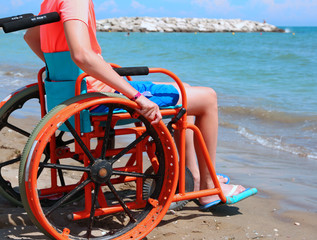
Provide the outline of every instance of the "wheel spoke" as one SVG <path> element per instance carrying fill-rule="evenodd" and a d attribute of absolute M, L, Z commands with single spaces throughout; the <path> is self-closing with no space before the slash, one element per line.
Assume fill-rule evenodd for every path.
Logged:
<path fill-rule="evenodd" d="M 56 142 L 59 147 L 66 146 L 70 144 L 74 143 L 74 139 L 69 140 L 67 141 L 63 141 L 62 138 L 65 133 L 64 131 L 61 131 L 56 138 Z"/>
<path fill-rule="evenodd" d="M 67 121 L 66 119 L 65 124 L 70 131 L 74 138 L 75 138 L 79 145 L 82 149 L 92 164 L 93 163 L 95 162 L 95 160 L 91 153 L 80 137 L 77 133 L 73 126 L 72 126 L 68 120 Z"/>
<path fill-rule="evenodd" d="M 70 140 L 63 142 L 64 143 L 60 146 L 67 146 L 75 142 L 74 140 Z"/>
<path fill-rule="evenodd" d="M 145 132 L 141 135 L 141 136 L 136 139 L 130 144 L 114 157 L 111 161 L 112 164 L 119 160 L 119 159 L 127 153 L 132 149 L 139 143 L 146 138 L 149 134 L 147 131 Z"/>
<path fill-rule="evenodd" d="M 66 202 L 77 193 L 93 180 L 89 179 L 87 179 L 81 183 L 59 200 L 51 207 L 45 212 L 45 216 L 48 217 L 51 213 L 62 205 Z"/>
<path fill-rule="evenodd" d="M 89 222 L 87 233 L 87 238 L 89 239 L 91 237 L 91 233 L 94 220 L 95 216 L 95 212 L 97 196 L 98 196 L 100 187 L 100 184 L 95 184 L 94 194 L 91 208 Z"/>
<path fill-rule="evenodd" d="M 5 122 L 4 125 L 10 129 L 16 132 L 20 133 L 20 134 L 25 136 L 28 137 L 30 136 L 30 133 L 27 132 L 22 129 L 11 124 L 7 122 Z"/>
<path fill-rule="evenodd" d="M 43 168 L 48 168 L 64 170 L 68 170 L 84 172 L 90 172 L 90 169 L 86 167 L 75 166 L 69 165 L 58 164 L 46 163 L 40 163 L 40 167 Z"/>
<path fill-rule="evenodd" d="M 19 157 L 8 161 L 1 164 L 0 165 L 0 187 L 6 191 L 11 196 L 20 201 L 20 196 L 12 187 L 12 183 L 9 181 L 3 178 L 1 171 L 1 168 L 15 163 L 19 161 L 20 161 L 21 157 Z"/>
<path fill-rule="evenodd" d="M 39 169 L 37 175 L 37 177 L 38 179 L 44 169 L 45 165 L 44 164 L 48 163 L 48 162 L 50 159 L 51 158 L 47 155 L 46 154 L 44 161 L 41 163 L 40 164 Z"/>
<path fill-rule="evenodd" d="M 65 131 L 61 131 L 56 138 L 56 141 L 62 141 L 62 138 L 65 133 Z"/>
<path fill-rule="evenodd" d="M 11 160 L 5 161 L 7 162 L 0 163 L 0 169 L 3 167 L 13 164 L 21 160 L 21 156 L 20 156 L 16 158 Z"/>
<path fill-rule="evenodd" d="M 12 189 L 11 182 L 4 179 L 2 176 L 1 170 L 2 168 L 20 161 L 21 159 L 21 157 L 17 157 L 17 158 L 10 160 L 0 164 L 0 186 L 4 189 L 6 189 L 14 194 L 16 194 L 15 191 L 11 191 Z M 15 195 L 15 196 L 19 196 L 17 195 L 19 194 Z"/>
<path fill-rule="evenodd" d="M 109 111 L 107 115 L 107 119 L 106 123 L 105 132 L 104 136 L 103 141 L 102 149 L 100 158 L 104 160 L 106 155 L 106 152 L 108 148 L 110 135 L 111 125 L 112 117 L 114 108 L 112 105 L 110 108 L 109 106 Z"/>
<path fill-rule="evenodd" d="M 129 217 L 130 218 L 130 222 L 136 222 L 136 220 L 133 216 L 131 211 L 124 202 L 119 195 L 114 187 L 110 181 L 108 181 L 107 184 L 111 191 L 119 202 L 120 204 L 123 208 L 126 213 Z"/>
<path fill-rule="evenodd" d="M 113 173 L 113 175 L 128 176 L 134 177 L 147 178 L 154 179 L 158 179 L 161 177 L 159 176 L 150 174 L 146 174 L 134 172 L 132 172 L 118 171 L 114 170 Z"/>
<path fill-rule="evenodd" d="M 60 180 L 61 186 L 65 186 L 65 182 L 63 174 L 62 169 L 58 169 L 58 175 Z M 60 161 L 58 160 L 57 159 L 57 164 L 60 165 Z"/>

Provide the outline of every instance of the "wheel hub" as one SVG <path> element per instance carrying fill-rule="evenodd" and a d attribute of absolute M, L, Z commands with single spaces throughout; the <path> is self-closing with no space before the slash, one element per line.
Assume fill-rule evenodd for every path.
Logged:
<path fill-rule="evenodd" d="M 104 160 L 97 160 L 93 165 L 91 168 L 91 177 L 94 182 L 101 184 L 107 182 L 111 178 L 112 174 L 112 166 L 108 161 Z"/>

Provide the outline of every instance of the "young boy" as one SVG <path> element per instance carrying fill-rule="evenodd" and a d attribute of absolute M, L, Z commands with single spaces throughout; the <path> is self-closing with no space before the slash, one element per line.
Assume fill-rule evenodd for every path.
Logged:
<path fill-rule="evenodd" d="M 139 90 L 142 86 L 137 83 L 132 86 L 115 72 L 110 66 L 101 56 L 101 49 L 96 38 L 96 22 L 94 10 L 94 6 L 92 0 L 44 0 L 41 6 L 41 10 L 40 14 L 51 12 L 58 12 L 61 18 L 59 22 L 29 29 L 25 35 L 25 39 L 30 47 L 47 65 L 50 71 L 50 64 L 47 60 L 61 53 L 69 53 L 70 60 L 83 71 L 92 77 L 87 80 L 87 87 L 88 91 L 118 91 L 137 103 L 140 107 L 139 112 L 155 124 L 159 122 L 162 118 L 157 104 L 140 94 Z M 218 119 L 217 96 L 213 89 L 205 87 L 193 87 L 185 85 L 188 102 L 187 114 L 195 117 L 195 123 L 202 133 L 212 161 L 215 167 L 218 126 Z M 191 171 L 194 177 L 195 185 L 194 190 L 209 189 L 214 187 L 213 183 L 199 147 L 194 148 L 192 132 L 187 134 L 186 165 Z M 168 96 L 169 101 L 166 105 L 175 105 L 181 102 L 181 97 L 175 84 L 156 84 L 149 83 L 145 84 L 157 89 L 150 93 L 155 96 L 157 91 L 159 93 L 166 92 L 173 93 Z M 233 195 L 237 195 L 245 190 L 243 186 L 225 184 L 226 178 L 220 178 L 220 183 L 225 196 Z M 199 199 L 201 205 L 208 207 L 220 202 L 219 197 L 216 195 L 204 197 Z M 54 72 L 49 71 L 50 78 L 55 77 Z M 199 163 L 199 169 L 196 162 L 196 155 Z M 58 59 L 58 61 L 63 61 L 66 59 Z M 54 80 L 64 80 L 62 79 L 51 79 Z"/>

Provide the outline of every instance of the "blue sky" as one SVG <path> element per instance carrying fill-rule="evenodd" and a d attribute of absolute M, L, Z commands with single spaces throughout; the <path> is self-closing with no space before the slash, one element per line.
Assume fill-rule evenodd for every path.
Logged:
<path fill-rule="evenodd" d="M 279 26 L 317 26 L 317 0 L 94 0 L 96 15 L 98 19 L 114 17 L 131 16 L 173 17 L 192 17 L 215 18 L 221 18 L 225 19 L 236 18 L 247 20 L 263 21 L 264 19 L 269 23 Z M 27 12 L 31 12 L 36 14 L 39 10 L 42 0 L 0 0 L 0 18 Z"/>

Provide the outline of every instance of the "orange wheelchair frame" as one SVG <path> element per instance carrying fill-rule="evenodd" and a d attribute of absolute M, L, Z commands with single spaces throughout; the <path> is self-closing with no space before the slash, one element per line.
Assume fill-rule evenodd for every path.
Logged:
<path fill-rule="evenodd" d="M 84 98 L 80 99 L 80 91 L 81 83 L 88 75 L 84 73 L 79 76 L 76 82 L 75 96 L 79 99 L 69 105 L 64 109 L 56 111 L 59 112 L 45 124 L 39 124 L 32 134 L 36 137 L 27 144 L 23 153 L 20 169 L 20 175 L 19 182 L 23 205 L 37 226 L 47 235 L 56 239 L 70 239 L 69 230 L 66 226 L 62 231 L 56 231 L 47 220 L 40 202 L 41 198 L 70 192 L 79 187 L 84 189 L 85 203 L 85 209 L 68 215 L 72 221 L 90 218 L 101 216 L 118 212 L 124 212 L 129 215 L 129 211 L 134 209 L 143 208 L 149 203 L 156 213 L 148 214 L 149 218 L 145 218 L 126 233 L 114 239 L 141 239 L 145 236 L 158 224 L 165 214 L 171 202 L 184 201 L 210 195 L 218 195 L 222 201 L 226 203 L 226 198 L 222 192 L 217 176 L 200 131 L 195 125 L 187 123 L 187 116 L 186 112 L 187 102 L 185 89 L 180 79 L 173 72 L 160 68 L 149 68 L 149 74 L 161 73 L 171 77 L 177 84 L 182 95 L 182 108 L 161 109 L 162 116 L 178 116 L 182 110 L 182 116 L 176 121 L 171 121 L 171 126 L 174 130 L 179 131 L 180 139 L 180 144 L 177 155 L 176 146 L 170 133 L 162 121 L 154 128 L 159 134 L 159 138 L 162 142 L 164 151 L 168 151 L 166 155 L 168 159 L 165 163 L 165 172 L 166 178 L 161 188 L 161 193 L 157 199 L 149 197 L 145 202 L 144 197 L 144 178 L 134 176 L 130 173 L 143 173 L 142 152 L 148 154 L 153 172 L 158 171 L 159 164 L 152 148 L 150 141 L 145 142 L 145 146 L 138 146 L 124 152 L 132 155 L 123 167 L 111 169 L 105 166 L 98 168 L 98 175 L 104 176 L 110 171 L 122 171 L 120 176 L 116 178 L 106 179 L 113 185 L 123 183 L 136 182 L 136 200 L 125 204 L 118 204 L 114 206 L 108 206 L 106 197 L 96 188 L 101 188 L 105 180 L 95 179 L 97 186 L 93 187 L 91 182 L 85 183 L 88 174 L 86 170 L 78 183 L 65 186 L 58 185 L 58 159 L 75 155 L 68 149 L 56 148 L 56 137 L 53 133 L 65 120 L 65 116 L 75 115 L 75 126 L 73 130 L 77 137 L 75 148 L 74 152 L 81 156 L 85 167 L 91 166 L 92 157 L 97 159 L 102 151 L 102 144 L 97 144 L 90 157 L 84 154 L 90 150 L 91 138 L 102 138 L 105 130 L 98 125 L 102 121 L 107 121 L 107 115 L 91 116 L 91 124 L 94 128 L 94 132 L 81 133 L 79 112 L 94 105 L 108 104 L 112 103 L 126 105 L 133 109 L 138 108 L 137 104 L 129 100 L 115 96 L 106 97 L 106 101 L 97 93 L 87 102 Z M 206 190 L 186 192 L 185 187 L 185 133 L 186 129 L 192 130 L 199 140 L 211 176 L 216 188 Z M 46 167 L 51 169 L 50 177 L 51 187 L 38 190 L 37 188 L 41 154 L 46 150 L 48 141 L 50 150 L 50 165 L 46 162 Z M 41 105 L 41 117 L 47 116 L 45 108 L 45 91 L 42 77 L 45 67 L 39 71 L 38 78 L 39 93 Z M 145 131 L 141 124 L 135 123 L 135 127 L 115 130 L 115 136 L 134 133 L 140 137 Z M 111 121 L 116 122 L 132 118 L 126 111 L 115 114 Z M 125 150 L 108 148 L 106 156 L 114 156 Z M 132 117 L 137 119 L 140 114 L 133 112 Z M 87 146 L 86 150 L 81 147 L 77 140 L 83 143 L 82 145 Z M 89 230 L 88 238 L 90 238 L 92 230 Z M 178 193 L 174 193 L 178 185 Z M 94 208 L 98 202 L 99 207 Z M 120 67 L 113 64 L 112 67 Z M 127 172 L 126 176 L 122 172 Z M 40 196 L 36 199 L 40 192 Z"/>

